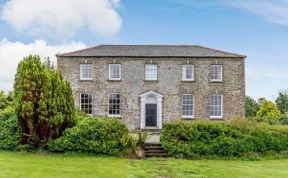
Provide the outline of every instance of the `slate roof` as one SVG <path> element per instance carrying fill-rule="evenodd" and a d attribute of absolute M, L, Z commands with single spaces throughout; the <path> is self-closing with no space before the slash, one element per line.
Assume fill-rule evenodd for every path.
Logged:
<path fill-rule="evenodd" d="M 214 49 L 201 46 L 197 45 L 101 45 L 93 47 L 84 49 L 72 52 L 60 54 L 57 54 L 57 56 L 64 57 L 216 57 L 239 58 L 244 58 L 247 56 Z"/>

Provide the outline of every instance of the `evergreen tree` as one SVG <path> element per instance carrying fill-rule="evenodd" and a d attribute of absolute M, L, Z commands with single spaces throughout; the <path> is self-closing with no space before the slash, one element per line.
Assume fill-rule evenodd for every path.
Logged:
<path fill-rule="evenodd" d="M 19 63 L 15 80 L 14 91 L 15 89 L 15 94 L 16 112 L 18 117 L 21 142 L 22 144 L 31 143 L 35 146 L 45 146 L 49 139 L 50 138 L 58 138 L 66 128 L 70 127 L 75 123 L 74 118 L 74 114 L 75 112 L 73 96 L 69 82 L 64 81 L 60 72 L 52 68 L 49 62 L 41 63 L 41 60 L 39 56 L 29 56 Z"/>
<path fill-rule="evenodd" d="M 246 96 L 245 108 L 246 116 L 247 117 L 255 117 L 257 112 L 259 109 L 259 105 L 254 99 L 249 96 Z"/>
<path fill-rule="evenodd" d="M 284 114 L 288 112 L 288 91 L 286 90 L 281 91 L 279 92 L 279 96 L 277 97 L 276 102 L 275 100 L 278 109 L 280 110 L 281 114 Z"/>

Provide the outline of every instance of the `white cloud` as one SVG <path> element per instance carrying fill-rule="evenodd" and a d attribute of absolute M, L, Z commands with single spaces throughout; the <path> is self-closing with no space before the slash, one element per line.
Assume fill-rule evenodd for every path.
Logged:
<path fill-rule="evenodd" d="M 20 32 L 27 32 L 38 37 L 42 35 L 56 35 L 62 37 L 72 37 L 77 31 L 88 28 L 90 31 L 98 36 L 108 38 L 117 34 L 121 27 L 121 18 L 116 10 L 120 4 L 120 0 L 8 0 L 4 6 L 1 15 L 2 20 L 6 21 L 11 27 Z"/>
<path fill-rule="evenodd" d="M 279 24 L 288 25 L 288 0 L 232 0 L 234 1 L 228 0 L 224 0 L 225 4 L 226 4 L 233 7 L 243 9 L 260 16 L 269 21 L 270 22 Z"/>
<path fill-rule="evenodd" d="M 37 40 L 33 43 L 25 44 L 21 42 L 12 42 L 5 39 L 0 40 L 0 90 L 8 91 L 13 89 L 14 77 L 18 63 L 25 57 L 29 55 L 39 55 L 43 59 L 49 57 L 52 62 L 56 63 L 56 54 L 60 52 L 61 53 L 81 49 L 87 46 L 81 42 L 71 42 L 68 44 L 51 46 L 46 44 L 45 40 Z"/>

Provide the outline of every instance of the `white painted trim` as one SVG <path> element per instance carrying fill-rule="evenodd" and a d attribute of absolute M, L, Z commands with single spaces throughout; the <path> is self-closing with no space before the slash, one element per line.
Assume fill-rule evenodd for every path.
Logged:
<path fill-rule="evenodd" d="M 212 64 L 210 67 L 210 71 L 211 69 L 211 67 L 214 66 L 220 66 L 220 71 L 221 69 L 220 73 L 221 75 L 220 74 L 220 79 L 211 79 L 211 75 L 210 77 L 210 81 L 213 82 L 222 82 L 223 80 L 223 65 L 217 64 Z"/>
<path fill-rule="evenodd" d="M 146 81 L 157 81 L 158 79 L 158 65 L 156 64 L 145 64 L 145 75 L 144 73 L 145 77 L 144 75 Z M 147 78 L 146 75 L 147 66 L 156 66 L 156 78 Z"/>
<path fill-rule="evenodd" d="M 122 74 L 121 68 L 121 64 L 109 64 L 109 80 L 113 80 L 118 81 L 116 80 L 121 80 L 121 72 Z M 111 72 L 110 68 L 111 70 L 111 65 L 119 65 L 119 78 L 111 78 Z"/>
<path fill-rule="evenodd" d="M 219 95 L 221 96 L 221 116 L 210 116 L 211 119 L 223 119 L 223 107 L 224 109 L 223 102 L 224 104 L 223 99 L 224 99 L 223 95 Z M 210 100 L 211 100 L 211 96 L 210 95 Z M 211 106 L 210 105 L 210 107 L 211 107 Z M 209 110 L 209 112 L 210 112 L 210 111 Z M 210 102 L 211 102 L 211 101 L 210 101 Z"/>
<path fill-rule="evenodd" d="M 140 95 L 141 99 L 141 118 L 140 127 L 141 129 L 145 129 L 146 128 L 146 124 L 145 119 L 146 119 L 145 115 L 146 109 L 146 101 L 147 97 L 151 96 L 151 95 L 155 97 L 157 100 L 158 101 L 154 104 L 157 104 L 157 127 L 158 129 L 162 129 L 162 101 L 163 95 L 162 95 L 151 90 L 152 91 L 149 91 Z"/>
<path fill-rule="evenodd" d="M 194 81 L 195 75 L 195 66 L 192 64 L 184 64 L 186 65 L 182 65 L 182 81 Z M 187 66 L 192 66 L 192 78 L 191 79 L 187 79 L 186 76 Z"/>
<path fill-rule="evenodd" d="M 108 112 L 107 116 L 110 117 L 121 117 L 121 97 L 120 93 L 114 92 L 110 92 L 112 93 L 108 93 Z M 120 106 L 119 110 L 120 114 L 116 115 L 109 114 L 109 108 L 110 104 L 109 99 L 110 94 L 119 94 L 120 96 Z"/>
<path fill-rule="evenodd" d="M 193 94 L 182 94 L 181 99 L 181 106 L 182 118 L 187 119 L 193 119 L 195 116 L 195 95 Z M 193 115 L 186 115 L 188 116 L 183 115 L 183 95 L 192 95 L 193 97 Z"/>
<path fill-rule="evenodd" d="M 91 106 L 92 104 L 91 110 L 91 114 L 87 114 L 85 113 L 87 115 L 92 116 L 93 114 L 93 109 L 94 111 L 93 106 L 94 98 L 93 97 L 93 93 L 89 92 L 87 92 L 81 93 L 81 91 L 79 95 L 80 101 L 79 99 L 79 104 L 80 108 L 79 106 L 81 113 L 82 111 L 82 104 L 81 103 L 82 99 L 81 94 L 91 94 L 92 100 Z"/>
<path fill-rule="evenodd" d="M 80 67 L 80 80 L 84 81 L 87 80 L 93 80 L 93 64 L 88 63 L 90 64 L 84 63 L 86 64 L 80 64 L 79 69 Z M 92 70 L 91 68 L 92 71 L 91 76 L 92 74 L 91 78 L 83 78 L 82 73 L 83 75 L 82 70 L 82 65 L 91 65 L 92 66 Z"/>

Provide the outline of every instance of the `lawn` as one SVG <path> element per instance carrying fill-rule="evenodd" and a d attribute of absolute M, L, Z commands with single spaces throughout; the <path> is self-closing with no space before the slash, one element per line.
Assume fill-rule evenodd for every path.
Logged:
<path fill-rule="evenodd" d="M 0 151 L 0 177 L 11 178 L 9 177 L 26 178 L 66 178 L 87 178 L 91 177 L 108 178 L 127 178 L 140 177 L 144 178 L 149 177 L 159 177 L 163 178 L 170 177 L 176 178 L 195 177 L 210 177 L 214 178 L 221 177 L 242 177 L 259 177 L 263 178 L 267 177 L 280 178 L 288 177 L 288 159 L 273 160 L 251 161 L 223 160 L 185 160 L 168 158 L 170 159 L 160 159 L 156 158 L 144 160 L 133 160 L 121 158 L 108 157 L 92 156 L 72 154 L 56 154 L 32 153 L 8 152 Z"/>

